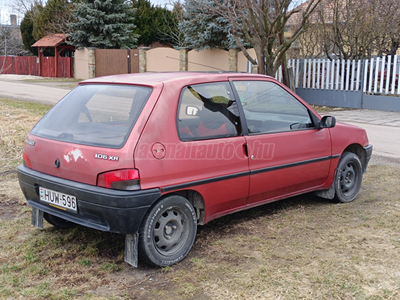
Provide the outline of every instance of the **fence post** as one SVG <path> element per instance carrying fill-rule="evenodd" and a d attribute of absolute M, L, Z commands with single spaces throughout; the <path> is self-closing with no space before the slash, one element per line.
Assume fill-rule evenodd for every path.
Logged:
<path fill-rule="evenodd" d="M 127 49 L 127 66 L 128 72 L 126 73 L 130 74 L 131 72 L 131 62 L 130 49 Z"/>
<path fill-rule="evenodd" d="M 179 71 L 188 71 L 188 48 L 184 47 L 180 47 L 179 50 Z"/>
<path fill-rule="evenodd" d="M 293 66 L 289 66 L 288 68 L 287 66 L 288 78 L 288 86 L 291 90 L 295 92 L 295 87 L 294 76 L 293 72 L 294 68 Z"/>
<path fill-rule="evenodd" d="M 147 62 L 146 51 L 150 49 L 150 47 L 140 47 L 138 48 L 139 52 L 139 73 L 145 73 L 147 70 Z"/>
<path fill-rule="evenodd" d="M 367 67 L 368 67 L 367 60 L 365 59 L 362 64 L 361 77 L 360 87 L 361 97 L 361 109 L 363 109 L 364 91 L 365 83 L 366 85 Z"/>
<path fill-rule="evenodd" d="M 95 48 L 88 48 L 88 78 L 92 78 L 96 77 L 95 70 L 95 65 L 96 61 L 95 56 Z"/>
<path fill-rule="evenodd" d="M 238 49 L 229 49 L 229 71 L 234 71 L 234 72 L 238 71 Z"/>
<path fill-rule="evenodd" d="M 303 80 L 304 68 L 304 64 L 305 60 L 303 59 L 301 60 L 300 61 L 300 82 L 299 87 L 303 88 L 304 87 L 303 84 Z"/>

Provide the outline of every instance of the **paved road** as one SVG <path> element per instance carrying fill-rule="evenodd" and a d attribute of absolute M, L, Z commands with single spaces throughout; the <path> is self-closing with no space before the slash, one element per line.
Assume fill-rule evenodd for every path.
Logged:
<path fill-rule="evenodd" d="M 18 100 L 36 102 L 53 105 L 65 96 L 70 90 L 70 88 L 64 88 L 48 86 L 52 83 L 48 83 L 48 85 L 44 85 L 40 82 L 28 82 L 20 81 L 24 77 L 9 77 L 1 74 L 0 81 L 0 97 Z M 13 79 L 17 78 L 17 80 Z"/>
<path fill-rule="evenodd" d="M 400 112 L 390 112 L 371 110 L 365 110 L 359 109 L 361 110 L 348 110 L 332 111 L 331 114 L 335 116 L 339 120 L 343 122 L 349 123 L 350 122 L 361 123 L 377 125 L 381 125 L 393 127 L 400 127 Z"/>
<path fill-rule="evenodd" d="M 367 110 L 348 110 L 344 111 L 333 111 L 329 114 L 334 115 L 338 121 L 344 122 L 366 129 L 370 143 L 374 145 L 373 156 L 370 163 L 377 164 L 383 164 L 396 165 L 400 167 L 400 113 L 396 112 L 390 112 Z"/>
<path fill-rule="evenodd" d="M 371 160 L 371 164 L 381 164 L 396 165 L 400 167 L 400 127 L 393 127 L 361 123 L 347 122 L 350 124 L 364 128 L 367 132 L 370 143 L 374 146 L 373 152 L 373 156 Z"/>

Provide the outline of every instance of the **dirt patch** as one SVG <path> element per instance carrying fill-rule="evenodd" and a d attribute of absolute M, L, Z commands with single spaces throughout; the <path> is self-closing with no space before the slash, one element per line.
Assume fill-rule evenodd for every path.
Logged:
<path fill-rule="evenodd" d="M 3 171 L 0 175 L 0 220 L 6 220 L 10 221 L 17 217 L 22 215 L 26 210 L 27 206 L 26 202 L 23 197 L 22 193 L 19 186 L 16 170 L 9 170 L 7 171 Z"/>
<path fill-rule="evenodd" d="M 14 198 L 4 202 L 0 202 L 0 219 L 3 220 L 10 221 L 17 217 L 21 215 L 21 205 L 19 202 L 19 200 Z M 0 198 L 6 198 L 6 195 L 2 194 L 0 194 Z"/>

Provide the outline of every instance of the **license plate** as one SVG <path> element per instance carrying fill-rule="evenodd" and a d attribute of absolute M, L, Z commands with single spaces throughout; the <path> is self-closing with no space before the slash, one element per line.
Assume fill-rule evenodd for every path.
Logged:
<path fill-rule="evenodd" d="M 49 204 L 49 205 L 66 211 L 77 212 L 77 201 L 75 196 L 70 195 L 62 193 L 41 187 L 39 187 L 39 192 L 40 200 Z"/>

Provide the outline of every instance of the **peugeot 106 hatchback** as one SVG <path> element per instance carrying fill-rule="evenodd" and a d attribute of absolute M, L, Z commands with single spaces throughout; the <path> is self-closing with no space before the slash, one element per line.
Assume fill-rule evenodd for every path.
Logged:
<path fill-rule="evenodd" d="M 322 117 L 294 93 L 271 77 L 261 75 L 233 73 L 148 73 L 104 77 L 83 81 L 44 116 L 26 137 L 23 155 L 24 164 L 18 167 L 20 186 L 32 210 L 32 224 L 42 229 L 43 218 L 56 227 L 68 228 L 77 224 L 104 231 L 125 234 L 125 260 L 136 267 L 138 259 L 160 266 L 172 265 L 182 260 L 190 250 L 196 237 L 197 226 L 225 215 L 303 193 L 316 192 L 319 196 L 343 202 L 353 201 L 359 192 L 362 179 L 372 152 L 366 133 L 363 129 L 337 122 L 333 116 Z"/>

